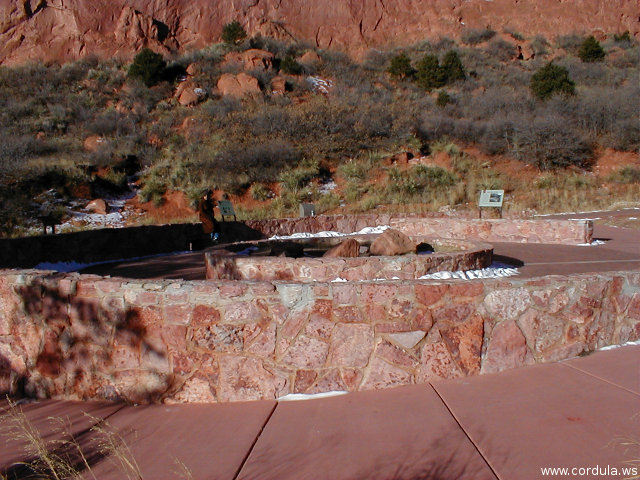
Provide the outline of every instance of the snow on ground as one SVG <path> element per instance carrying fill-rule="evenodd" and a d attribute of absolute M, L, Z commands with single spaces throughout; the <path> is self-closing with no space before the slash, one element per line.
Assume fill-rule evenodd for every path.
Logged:
<path fill-rule="evenodd" d="M 626 346 L 636 346 L 640 345 L 640 340 L 635 340 L 637 341 L 632 341 L 619 345 L 612 345 L 600 348 L 598 351 L 604 351 Z"/>
<path fill-rule="evenodd" d="M 289 235 L 280 236 L 276 235 L 269 238 L 269 240 L 301 239 L 302 238 L 318 238 L 337 237 L 351 235 L 380 234 L 391 226 L 385 225 L 386 226 L 370 227 L 366 227 L 357 232 L 351 233 L 344 233 L 332 231 L 324 231 L 316 233 L 296 233 Z"/>
<path fill-rule="evenodd" d="M 519 274 L 518 268 L 506 267 L 489 267 L 483 269 L 463 271 L 445 271 L 437 272 L 419 277 L 419 279 L 456 279 L 469 280 L 478 279 L 501 278 L 513 276 Z"/>
<path fill-rule="evenodd" d="M 350 392 L 345 391 L 330 391 L 328 392 L 322 392 L 314 394 L 288 394 L 284 396 L 277 398 L 277 401 L 294 401 L 303 400 L 316 399 L 344 395 Z"/>
<path fill-rule="evenodd" d="M 595 240 L 590 243 L 585 243 L 579 244 L 576 246 L 593 246 L 604 245 L 606 242 L 602 240 Z"/>

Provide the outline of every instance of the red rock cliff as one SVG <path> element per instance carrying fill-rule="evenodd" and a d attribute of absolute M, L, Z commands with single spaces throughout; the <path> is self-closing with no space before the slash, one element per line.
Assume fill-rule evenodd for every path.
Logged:
<path fill-rule="evenodd" d="M 131 57 L 141 46 L 148 46 L 157 51 L 178 52 L 201 47 L 219 40 L 223 25 L 233 20 L 239 20 L 250 34 L 260 33 L 278 37 L 305 40 L 323 48 L 331 47 L 358 54 L 372 47 L 408 44 L 426 38 L 436 38 L 441 34 L 457 37 L 464 28 L 492 28 L 497 31 L 508 27 L 526 36 L 541 34 L 552 40 L 556 35 L 574 32 L 600 34 L 629 30 L 635 37 L 640 34 L 637 0 L 326 0 L 319 2 L 304 0 L 233 0 L 229 2 L 216 0 L 0 0 L 0 64 L 11 65 L 35 59 L 65 61 L 88 55 Z"/>

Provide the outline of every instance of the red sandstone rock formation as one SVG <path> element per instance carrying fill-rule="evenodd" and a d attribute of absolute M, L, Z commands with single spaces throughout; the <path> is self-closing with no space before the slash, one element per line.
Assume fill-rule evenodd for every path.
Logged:
<path fill-rule="evenodd" d="M 375 239 L 370 248 L 370 253 L 373 255 L 385 255 L 389 256 L 407 254 L 405 253 L 415 252 L 416 246 L 415 242 L 409 237 L 398 230 L 388 229 Z"/>
<path fill-rule="evenodd" d="M 548 37 L 575 32 L 602 35 L 607 33 L 629 31 L 636 36 L 640 35 L 637 2 L 633 0 L 493 0 L 432 0 L 425 2 L 414 0 L 328 0 L 320 3 L 300 0 L 240 0 L 232 4 L 202 0 L 112 0 L 108 2 L 81 0 L 0 0 L 0 64 L 11 65 L 37 59 L 67 61 L 89 55 L 130 57 L 144 45 L 160 52 L 179 52 L 202 47 L 219 40 L 223 25 L 237 19 L 251 35 L 258 34 L 309 41 L 321 48 L 338 48 L 357 54 L 373 47 L 407 44 L 427 38 L 436 38 L 440 35 L 458 36 L 464 28 L 492 28 L 498 32 L 507 27 L 526 36 L 541 34 Z"/>
<path fill-rule="evenodd" d="M 358 257 L 359 255 L 360 245 L 358 241 L 354 239 L 348 239 L 326 251 L 323 257 L 331 258 L 342 257 Z"/>
<path fill-rule="evenodd" d="M 217 87 L 221 95 L 226 95 L 238 97 L 258 95 L 261 91 L 257 79 L 243 72 L 237 75 L 229 74 L 223 74 L 218 81 Z"/>

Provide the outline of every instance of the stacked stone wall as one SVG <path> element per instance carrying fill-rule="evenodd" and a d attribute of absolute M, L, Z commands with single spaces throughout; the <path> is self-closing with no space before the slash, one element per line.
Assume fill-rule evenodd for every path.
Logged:
<path fill-rule="evenodd" d="M 343 215 L 239 222 L 220 222 L 221 232 L 226 241 L 242 241 L 303 232 L 310 233 L 330 230 L 345 233 L 357 232 L 366 227 L 388 225 L 408 235 L 418 235 L 465 240 L 578 244 L 591 242 L 593 225 L 591 221 L 529 220 L 480 220 L 445 218 L 437 218 L 425 215 L 394 216 L 373 214 L 352 216 Z M 55 235 L 48 235 L 10 239 L 0 239 L 0 268 L 31 268 L 43 262 L 77 262 L 86 263 L 135 257 L 204 248 L 208 243 L 200 224 L 177 224 L 171 225 L 102 229 Z"/>
<path fill-rule="evenodd" d="M 350 282 L 299 284 L 281 282 L 139 281 L 74 274 L 54 274 L 36 271 L 1 271 L 0 276 L 0 392 L 21 391 L 36 397 L 181 402 L 221 402 L 275 398 L 290 393 L 312 393 L 334 390 L 359 391 L 423 382 L 437 378 L 452 378 L 565 359 L 603 346 L 640 339 L 640 271 L 561 277 L 459 281 Z"/>

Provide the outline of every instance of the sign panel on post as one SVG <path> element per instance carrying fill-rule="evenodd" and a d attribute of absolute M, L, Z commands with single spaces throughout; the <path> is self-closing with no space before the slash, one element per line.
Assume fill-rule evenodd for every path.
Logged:
<path fill-rule="evenodd" d="M 481 190 L 480 195 L 479 204 L 478 202 L 479 207 L 502 207 L 503 203 L 504 195 L 504 190 Z"/>
<path fill-rule="evenodd" d="M 235 213 L 231 201 L 225 200 L 219 200 L 218 202 L 218 206 L 220 213 L 223 217 L 226 216 L 234 216 L 235 218 Z"/>

